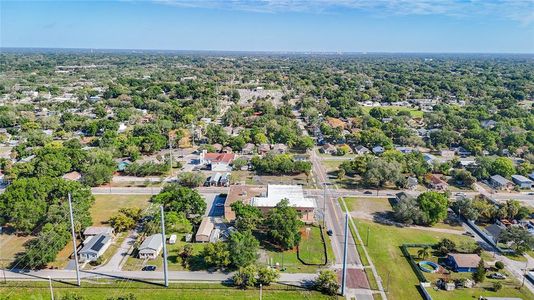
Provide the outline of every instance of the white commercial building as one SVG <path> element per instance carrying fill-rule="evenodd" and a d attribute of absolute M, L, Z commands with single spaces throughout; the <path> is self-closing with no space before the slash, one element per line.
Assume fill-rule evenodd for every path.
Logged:
<path fill-rule="evenodd" d="M 283 199 L 287 199 L 289 202 L 289 206 L 294 207 L 301 215 L 301 220 L 305 222 L 313 222 L 314 218 L 314 212 L 317 205 L 315 199 L 305 197 L 302 186 L 298 185 L 268 185 L 267 190 L 267 195 L 263 196 L 253 197 L 250 203 L 253 206 L 257 207 L 265 214 L 279 203 Z"/>

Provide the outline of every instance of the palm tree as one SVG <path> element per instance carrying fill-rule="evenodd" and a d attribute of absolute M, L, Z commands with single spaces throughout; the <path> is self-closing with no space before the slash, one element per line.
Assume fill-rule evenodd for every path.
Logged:
<path fill-rule="evenodd" d="M 425 246 L 424 248 L 418 250 L 417 255 L 418 253 L 418 258 L 425 259 L 430 255 L 429 251 L 430 247 L 429 246 Z"/>

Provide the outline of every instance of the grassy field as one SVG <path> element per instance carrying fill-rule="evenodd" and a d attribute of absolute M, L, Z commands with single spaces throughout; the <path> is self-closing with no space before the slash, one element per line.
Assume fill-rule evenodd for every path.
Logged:
<path fill-rule="evenodd" d="M 396 106 L 388 106 L 386 107 L 381 107 L 384 108 L 386 110 L 391 110 L 395 112 L 404 111 L 409 111 L 411 116 L 417 118 L 422 118 L 424 114 L 424 112 L 419 110 L 415 108 L 402 107 Z M 362 108 L 365 112 L 369 112 L 373 107 L 363 106 Z"/>
<path fill-rule="evenodd" d="M 387 298 L 392 300 L 413 299 L 420 299 L 421 297 L 416 287 L 418 281 L 408 262 L 402 254 L 399 247 L 405 243 L 435 243 L 445 237 L 457 242 L 470 240 L 467 237 L 436 232 L 427 232 L 415 229 L 403 228 L 378 224 L 371 221 L 354 219 L 360 232 L 367 232 L 367 228 L 370 227 L 370 232 L 368 250 L 372 260 L 376 267 L 379 274 L 384 282 L 390 273 L 390 291 Z"/>
<path fill-rule="evenodd" d="M 113 282 L 90 283 L 83 283 L 81 288 L 75 287 L 69 284 L 54 282 L 53 285 L 55 298 L 59 299 L 66 294 L 73 293 L 84 297 L 83 300 L 96 300 L 105 299 L 112 297 L 124 296 L 131 292 L 138 299 L 148 300 L 185 299 L 201 299 L 205 300 L 214 299 L 258 299 L 259 295 L 258 289 L 254 288 L 246 290 L 242 290 L 216 283 L 171 283 L 167 289 L 154 284 L 131 282 Z M 47 282 L 8 282 L 8 285 L 0 285 L 0 298 L 4 297 L 9 295 L 9 300 L 44 299 L 50 299 L 50 294 Z M 263 288 L 263 299 L 336 299 L 336 297 L 329 297 L 314 291 L 274 284 L 271 286 Z"/>
<path fill-rule="evenodd" d="M 189 268 L 184 268 L 182 264 L 182 260 L 179 254 L 184 246 L 188 244 L 183 240 L 184 234 L 177 234 L 177 242 L 174 244 L 167 244 L 168 262 L 168 266 L 169 270 L 177 271 L 184 270 L 197 270 L 206 269 L 203 259 L 200 257 L 200 253 L 204 247 L 205 244 L 201 243 L 190 243 L 193 247 L 193 256 L 191 259 Z M 133 255 L 128 258 L 122 270 L 140 270 L 144 266 L 143 261 L 136 256 L 136 252 L 134 251 Z M 158 270 L 161 270 L 163 263 L 162 254 L 156 260 L 147 260 L 146 265 L 152 265 L 157 266 Z"/>
<path fill-rule="evenodd" d="M 143 209 L 147 207 L 149 203 L 148 202 L 150 195 L 95 195 L 95 202 L 91 208 L 90 211 L 92 217 L 93 223 L 96 226 L 106 224 L 110 217 L 117 212 L 120 208 L 129 207 L 139 207 Z"/>
<path fill-rule="evenodd" d="M 388 198 L 363 197 L 362 197 L 345 197 L 344 200 L 347 206 L 350 211 L 362 211 L 370 214 L 378 212 L 383 212 L 392 211 L 392 207 L 388 199 Z"/>
<path fill-rule="evenodd" d="M 304 174 L 295 175 L 289 176 L 279 176 L 257 175 L 253 172 L 249 171 L 232 171 L 231 178 L 232 183 L 244 183 L 250 185 L 255 185 L 278 184 L 297 184 L 305 186 L 303 187 L 308 187 L 312 184 L 312 180 Z"/>
<path fill-rule="evenodd" d="M 4 268 L 10 266 L 13 261 L 18 253 L 24 252 L 25 249 L 24 244 L 33 238 L 33 236 L 19 236 L 12 234 L 0 234 L 0 267 Z"/>
<path fill-rule="evenodd" d="M 346 160 L 322 160 L 321 163 L 325 168 L 327 172 L 333 172 L 338 170 L 340 165 Z M 348 161 L 348 158 L 347 159 Z"/>
<path fill-rule="evenodd" d="M 316 272 L 320 266 L 310 265 L 305 265 L 298 259 L 296 249 L 287 250 L 282 252 L 274 249 L 263 243 L 259 262 L 265 264 L 271 261 L 274 264 L 278 263 L 280 267 L 284 268 L 285 272 L 291 273 L 304 272 Z M 311 228 L 309 236 L 306 236 L 304 228 L 303 231 L 303 236 L 300 245 L 300 254 L 302 259 L 307 263 L 311 263 L 320 264 L 324 262 L 324 252 L 319 227 L 306 226 Z M 329 263 L 334 261 L 333 252 L 331 248 L 331 243 L 329 237 L 325 234 L 325 238 L 327 249 Z M 260 237 L 259 241 L 266 241 Z"/>
<path fill-rule="evenodd" d="M 514 298 L 527 299 L 534 299 L 534 295 L 528 291 L 528 290 L 525 286 L 522 290 L 517 289 L 518 285 L 517 283 L 511 283 L 501 282 L 503 286 L 502 290 L 496 292 L 491 289 L 491 281 L 486 282 L 481 285 L 483 286 L 479 288 L 463 289 L 458 289 L 453 291 L 449 291 L 428 289 L 427 290 L 431 296 L 435 299 L 446 300 L 464 300 L 479 299 L 480 296 L 489 297 L 506 297 L 506 299 Z"/>

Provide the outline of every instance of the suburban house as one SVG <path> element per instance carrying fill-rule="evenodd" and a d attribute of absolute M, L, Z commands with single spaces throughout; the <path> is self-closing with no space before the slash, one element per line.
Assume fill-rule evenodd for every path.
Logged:
<path fill-rule="evenodd" d="M 80 180 L 82 176 L 79 172 L 75 171 L 71 172 L 70 172 L 63 175 L 62 178 L 66 180 L 74 181 L 78 181 Z"/>
<path fill-rule="evenodd" d="M 231 205 L 235 202 L 240 201 L 246 204 L 249 204 L 251 198 L 263 195 L 267 192 L 266 188 L 261 186 L 243 185 L 231 185 L 224 205 L 224 216 L 227 221 L 232 221 L 236 219 L 235 212 L 231 209 Z"/>
<path fill-rule="evenodd" d="M 263 214 L 266 214 L 279 203 L 282 199 L 286 199 L 289 201 L 289 205 L 295 208 L 300 215 L 303 222 L 310 223 L 314 221 L 314 214 L 316 206 L 315 199 L 303 197 L 305 196 L 301 185 L 273 185 L 269 184 L 267 187 L 267 194 L 264 196 L 255 196 L 250 201 L 250 205 L 257 207 L 261 210 Z"/>
<path fill-rule="evenodd" d="M 532 172 L 532 173 L 528 175 L 529 179 L 534 180 L 534 172 Z"/>
<path fill-rule="evenodd" d="M 328 144 L 324 144 L 320 149 L 320 152 L 327 154 L 328 154 L 332 155 L 337 153 L 337 148 L 333 145 L 329 143 L 326 143 Z"/>
<path fill-rule="evenodd" d="M 414 189 L 418 186 L 418 179 L 416 177 L 410 176 L 407 179 L 406 188 L 409 189 L 413 190 Z"/>
<path fill-rule="evenodd" d="M 495 175 L 490 177 L 490 183 L 493 188 L 499 190 L 509 190 L 513 188 L 513 183 L 500 175 Z"/>
<path fill-rule="evenodd" d="M 357 145 L 359 146 L 354 147 L 354 153 L 359 155 L 363 155 L 371 152 L 370 151 L 368 148 L 367 148 L 361 145 Z"/>
<path fill-rule="evenodd" d="M 272 146 L 272 152 L 278 154 L 283 154 L 287 152 L 288 148 L 285 144 L 283 144 L 279 143 Z"/>
<path fill-rule="evenodd" d="M 411 147 L 397 146 L 399 147 L 395 147 L 396 150 L 404 154 L 406 154 L 410 153 L 414 151 L 415 150 Z"/>
<path fill-rule="evenodd" d="M 533 185 L 533 181 L 529 179 L 524 176 L 520 175 L 512 175 L 512 181 L 522 189 L 531 189 Z"/>
<path fill-rule="evenodd" d="M 475 272 L 481 259 L 479 255 L 475 254 L 452 253 L 454 254 L 448 254 L 445 263 L 450 267 L 456 272 Z"/>
<path fill-rule="evenodd" d="M 255 146 L 255 145 L 251 143 L 247 143 L 242 149 L 241 153 L 245 155 L 250 155 L 254 154 Z"/>
<path fill-rule="evenodd" d="M 455 149 L 456 154 L 462 157 L 466 157 L 471 155 L 472 153 L 472 152 L 468 150 L 463 147 L 460 146 Z"/>
<path fill-rule="evenodd" d="M 376 146 L 372 148 L 372 151 L 373 153 L 378 155 L 383 153 L 386 150 L 381 146 Z"/>
<path fill-rule="evenodd" d="M 80 260 L 87 262 L 92 261 L 96 261 L 108 248 L 112 242 L 112 236 L 104 234 L 99 234 L 89 238 L 84 241 L 84 247 L 79 251 Z"/>
<path fill-rule="evenodd" d="M 114 230 L 112 227 L 106 226 L 89 226 L 84 230 L 83 234 L 85 238 L 92 237 L 101 234 L 112 236 L 114 235 Z"/>
<path fill-rule="evenodd" d="M 213 218 L 209 217 L 204 217 L 202 220 L 198 230 L 195 236 L 196 243 L 197 242 L 210 242 L 210 237 L 215 226 Z"/>
<path fill-rule="evenodd" d="M 448 184 L 438 176 L 434 174 L 429 174 L 425 177 L 428 182 L 429 187 L 434 190 L 437 190 L 442 191 L 448 189 Z"/>
<path fill-rule="evenodd" d="M 345 128 L 347 124 L 343 121 L 337 118 L 329 117 L 327 117 L 326 120 L 327 124 L 331 127 L 333 128 L 337 128 L 339 127 L 341 128 Z"/>
<path fill-rule="evenodd" d="M 260 144 L 258 147 L 258 154 L 263 155 L 264 155 L 270 152 L 271 148 L 269 144 L 263 143 L 265 144 Z"/>
<path fill-rule="evenodd" d="M 200 164 L 204 165 L 208 165 L 209 169 L 213 171 L 231 171 L 231 164 L 234 160 L 236 156 L 234 153 L 208 153 L 205 149 L 200 155 Z"/>
<path fill-rule="evenodd" d="M 139 247 L 138 250 L 138 254 L 140 259 L 156 259 L 162 249 L 163 245 L 163 241 L 162 236 L 161 234 L 155 234 L 146 238 Z"/>

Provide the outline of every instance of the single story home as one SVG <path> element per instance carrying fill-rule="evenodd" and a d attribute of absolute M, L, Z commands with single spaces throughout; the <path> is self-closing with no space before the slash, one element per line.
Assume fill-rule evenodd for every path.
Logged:
<path fill-rule="evenodd" d="M 139 247 L 138 250 L 138 254 L 140 259 L 156 259 L 162 249 L 163 245 L 163 241 L 162 236 L 161 234 L 155 234 L 145 238 L 145 239 Z"/>
<path fill-rule="evenodd" d="M 284 144 L 279 143 L 272 146 L 272 152 L 278 154 L 283 154 L 287 152 L 288 148 L 288 146 Z"/>
<path fill-rule="evenodd" d="M 355 147 L 354 148 L 354 153 L 359 155 L 363 155 L 371 152 L 370 151 L 370 150 L 364 146 L 360 145 L 359 145 Z"/>
<path fill-rule="evenodd" d="M 250 155 L 254 154 L 255 146 L 255 145 L 251 143 L 247 143 L 242 149 L 241 153 L 245 155 Z"/>
<path fill-rule="evenodd" d="M 79 255 L 81 261 L 87 262 L 92 261 L 96 261 L 108 248 L 112 242 L 112 237 L 109 235 L 104 234 L 100 234 L 91 237 L 84 242 L 84 247 L 80 250 Z"/>
<path fill-rule="evenodd" d="M 333 155 L 333 154 L 337 153 L 337 148 L 333 145 L 329 143 L 326 143 L 328 144 L 324 144 L 320 149 L 320 152 L 327 154 Z"/>
<path fill-rule="evenodd" d="M 455 149 L 456 154 L 462 157 L 466 157 L 471 155 L 472 153 L 472 152 L 468 150 L 463 147 L 460 146 Z"/>
<path fill-rule="evenodd" d="M 479 255 L 475 254 L 452 253 L 454 254 L 448 254 L 445 263 L 450 267 L 456 272 L 475 272 L 481 259 Z"/>
<path fill-rule="evenodd" d="M 63 175 L 62 178 L 66 180 L 74 181 L 78 181 L 80 180 L 82 176 L 79 172 L 75 171 L 71 172 L 70 172 Z"/>
<path fill-rule="evenodd" d="M 209 217 L 204 217 L 195 236 L 196 243 L 197 242 L 210 242 L 210 238 L 212 231 L 213 230 L 215 226 L 213 218 Z"/>
<path fill-rule="evenodd" d="M 508 190 L 513 188 L 513 183 L 500 175 L 494 175 L 490 177 L 490 183 L 493 188 L 499 190 Z"/>
<path fill-rule="evenodd" d="M 438 176 L 434 174 L 428 174 L 426 177 L 429 187 L 434 190 L 438 190 L 440 191 L 448 189 L 448 184 Z"/>
<path fill-rule="evenodd" d="M 520 175 L 512 175 L 512 181 L 522 189 L 531 189 L 533 185 L 533 181 L 529 179 L 524 176 Z"/>
<path fill-rule="evenodd" d="M 372 151 L 373 153 L 378 155 L 383 153 L 386 150 L 381 146 L 376 146 L 372 148 Z"/>

